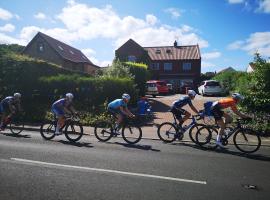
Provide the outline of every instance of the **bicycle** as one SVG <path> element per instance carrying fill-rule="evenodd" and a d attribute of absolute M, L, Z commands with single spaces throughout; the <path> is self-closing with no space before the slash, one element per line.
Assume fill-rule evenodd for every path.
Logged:
<path fill-rule="evenodd" d="M 121 134 L 123 139 L 129 144 L 135 144 L 139 142 L 141 140 L 142 136 L 142 131 L 140 126 L 136 123 L 137 117 L 133 118 L 135 119 L 125 117 L 124 116 L 123 121 L 120 126 L 122 128 L 118 129 L 115 126 L 115 116 L 111 115 L 110 116 L 109 120 L 104 120 L 97 123 L 96 124 L 94 130 L 95 136 L 99 141 L 104 142 L 109 141 L 112 137 L 116 137 Z M 122 129 L 120 134 L 120 129 Z"/>
<path fill-rule="evenodd" d="M 8 127 L 12 133 L 12 134 L 17 135 L 21 133 L 24 129 L 24 124 L 25 126 L 24 122 L 23 117 L 24 119 L 24 113 L 20 112 L 18 113 L 12 114 L 11 117 L 7 117 L 4 122 L 5 124 L 3 128 L 4 128 Z"/>
<path fill-rule="evenodd" d="M 63 131 L 67 139 L 72 142 L 76 142 L 81 139 L 81 138 L 83 135 L 83 128 L 79 121 L 81 120 L 77 117 L 73 115 L 67 115 L 65 120 L 65 124 L 60 128 L 60 131 Z M 45 140 L 49 140 L 53 139 L 56 135 L 55 136 L 55 131 L 57 124 L 57 119 L 55 115 L 54 114 L 54 119 L 44 123 L 41 125 L 40 130 L 41 135 Z"/>
<path fill-rule="evenodd" d="M 228 140 L 233 134 L 233 142 L 236 148 L 240 151 L 246 153 L 253 153 L 259 150 L 259 149 L 261 145 L 261 141 L 260 137 L 257 133 L 257 132 L 244 126 L 243 126 L 247 120 L 243 119 L 237 119 L 235 127 L 228 127 L 225 129 L 221 139 L 222 144 L 225 146 L 228 144 Z M 217 147 L 216 142 L 216 138 L 215 138 L 218 133 L 218 126 L 204 126 L 199 129 L 198 130 L 196 134 L 196 140 L 198 145 L 204 148 L 211 149 L 216 149 Z M 214 132 L 215 134 L 212 133 Z"/>
<path fill-rule="evenodd" d="M 203 125 L 203 124 L 196 123 L 198 122 L 196 121 L 202 119 L 202 116 L 200 115 L 194 115 L 189 119 L 193 120 L 189 124 L 184 127 L 183 127 L 178 123 L 177 122 L 176 116 L 172 113 L 173 115 L 174 121 L 173 123 L 169 122 L 165 122 L 159 125 L 157 132 L 158 136 L 162 141 L 166 143 L 170 143 L 176 140 L 177 139 L 181 140 L 183 137 L 185 132 L 189 129 L 189 136 L 191 140 L 195 143 L 197 142 L 193 136 L 194 133 L 196 133 L 199 127 Z"/>

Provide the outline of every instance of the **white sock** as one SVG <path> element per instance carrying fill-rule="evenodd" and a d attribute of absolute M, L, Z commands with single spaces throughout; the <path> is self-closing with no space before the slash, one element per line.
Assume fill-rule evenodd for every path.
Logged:
<path fill-rule="evenodd" d="M 220 135 L 217 135 L 217 137 L 216 141 L 219 142 L 220 142 L 220 137 L 221 139 Z"/>
<path fill-rule="evenodd" d="M 57 123 L 56 130 L 57 134 L 58 133 L 60 128 L 58 124 Z"/>

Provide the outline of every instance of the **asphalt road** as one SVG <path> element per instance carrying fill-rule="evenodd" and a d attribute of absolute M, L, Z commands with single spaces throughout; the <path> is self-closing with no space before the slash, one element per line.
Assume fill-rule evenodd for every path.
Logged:
<path fill-rule="evenodd" d="M 265 146 L 252 156 L 245 156 L 232 147 L 225 151 L 205 151 L 200 149 L 188 142 L 184 143 L 165 144 L 156 140 L 143 140 L 137 145 L 132 146 L 125 144 L 121 138 L 112 138 L 111 142 L 105 143 L 98 142 L 93 136 L 84 136 L 79 144 L 70 144 L 63 136 L 59 136 L 52 141 L 44 141 L 37 132 L 24 132 L 18 137 L 0 133 L 0 199 L 23 199 L 28 200 L 55 199 L 93 199 L 97 200 L 104 199 L 108 200 L 113 199 L 119 200 L 124 199 L 153 199 L 157 200 L 182 199 L 246 199 L 269 199 L 270 193 L 270 148 Z"/>

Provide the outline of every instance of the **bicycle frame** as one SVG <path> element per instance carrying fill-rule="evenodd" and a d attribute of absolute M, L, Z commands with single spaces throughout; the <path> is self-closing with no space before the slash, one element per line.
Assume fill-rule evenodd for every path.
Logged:
<path fill-rule="evenodd" d="M 181 131 L 184 129 L 181 128 L 183 128 L 177 121 L 176 116 L 172 113 L 173 114 L 174 122 L 173 124 L 176 125 L 177 131 L 177 133 L 179 133 L 183 134 L 190 128 L 195 124 L 196 124 L 196 120 L 194 115 L 191 116 L 193 117 L 188 118 L 192 120 L 190 123 L 191 124 L 186 125 L 185 129 L 184 130 L 185 131 Z M 180 131 L 182 132 L 179 132 Z"/>

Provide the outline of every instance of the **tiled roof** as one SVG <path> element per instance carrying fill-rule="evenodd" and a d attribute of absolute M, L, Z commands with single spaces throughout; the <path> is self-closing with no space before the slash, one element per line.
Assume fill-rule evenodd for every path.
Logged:
<path fill-rule="evenodd" d="M 148 55 L 150 56 L 151 60 L 183 60 L 200 59 L 201 57 L 199 47 L 198 45 L 191 45 L 187 46 L 171 46 L 151 47 L 144 47 L 144 49 L 148 51 Z"/>
<path fill-rule="evenodd" d="M 94 65 L 81 51 L 66 44 L 51 37 L 43 33 L 40 32 L 39 31 L 37 35 L 39 35 L 47 41 L 52 48 L 56 50 L 59 54 L 59 55 L 65 59 L 72 61 L 76 63 L 88 63 L 92 65 Z"/>

